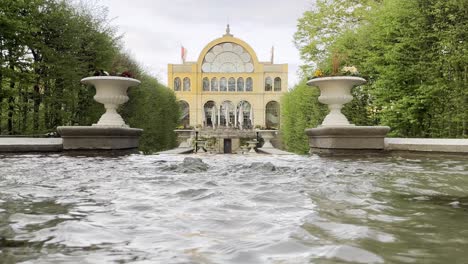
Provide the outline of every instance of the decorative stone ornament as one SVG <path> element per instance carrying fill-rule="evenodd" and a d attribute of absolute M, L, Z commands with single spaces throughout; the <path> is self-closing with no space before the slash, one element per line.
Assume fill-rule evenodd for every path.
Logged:
<path fill-rule="evenodd" d="M 246 142 L 248 145 L 249 150 L 250 148 L 249 153 L 256 153 L 256 152 L 255 148 L 258 142 L 256 141 L 258 140 L 251 140 Z"/>
<path fill-rule="evenodd" d="M 348 120 L 341 112 L 342 107 L 347 103 L 351 102 L 353 98 L 351 94 L 351 89 L 355 86 L 363 84 L 367 81 L 363 78 L 350 76 L 339 76 L 335 77 L 324 77 L 312 79 L 306 83 L 310 86 L 316 86 L 320 89 L 321 93 L 318 99 L 320 102 L 327 105 L 330 111 L 323 121 L 321 126 L 355 126 L 350 124 Z"/>
<path fill-rule="evenodd" d="M 270 149 L 274 148 L 274 147 L 271 142 L 272 139 L 275 138 L 275 134 L 278 132 L 275 130 L 257 130 L 257 131 L 260 135 L 261 138 L 263 138 L 264 142 L 262 149 L 266 149 L 266 148 Z"/>
<path fill-rule="evenodd" d="M 322 124 L 317 128 L 306 129 L 305 132 L 309 139 L 310 153 L 321 152 L 331 153 L 343 151 L 368 150 L 384 150 L 384 139 L 390 128 L 386 126 L 357 126 L 350 124 L 346 117 L 340 112 L 343 105 L 352 101 L 351 89 L 355 86 L 363 84 L 366 82 L 364 78 L 349 76 L 339 76 L 335 77 L 322 77 L 310 80 L 306 83 L 310 86 L 315 86 L 319 87 L 321 94 L 318 101 L 329 106 L 330 113 L 325 118 Z"/>
<path fill-rule="evenodd" d="M 97 123 L 92 126 L 126 127 L 128 127 L 122 118 L 116 111 L 119 106 L 127 102 L 129 99 L 127 95 L 127 89 L 132 86 L 140 85 L 140 81 L 135 79 L 123 77 L 111 76 L 98 76 L 94 77 L 88 77 L 81 80 L 83 84 L 93 85 L 96 90 L 96 95 L 94 96 L 94 100 L 104 105 L 106 112 L 102 115 Z"/>
<path fill-rule="evenodd" d="M 96 89 L 96 94 L 93 98 L 98 102 L 104 104 L 106 111 L 99 120 L 98 123 L 91 126 L 61 126 L 56 129 L 61 136 L 63 140 L 63 150 L 102 150 L 133 149 L 138 148 L 139 140 L 143 130 L 136 128 L 130 128 L 116 111 L 118 107 L 129 100 L 126 92 L 129 87 L 139 85 L 140 81 L 135 79 L 123 77 L 111 76 L 98 76 L 81 79 L 81 83 L 93 85 Z"/>

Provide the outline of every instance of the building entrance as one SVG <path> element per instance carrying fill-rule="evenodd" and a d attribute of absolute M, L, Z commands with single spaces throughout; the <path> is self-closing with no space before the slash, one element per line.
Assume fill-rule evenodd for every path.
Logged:
<path fill-rule="evenodd" d="M 232 152 L 232 143 L 231 139 L 224 139 L 224 153 L 227 154 L 231 154 Z"/>

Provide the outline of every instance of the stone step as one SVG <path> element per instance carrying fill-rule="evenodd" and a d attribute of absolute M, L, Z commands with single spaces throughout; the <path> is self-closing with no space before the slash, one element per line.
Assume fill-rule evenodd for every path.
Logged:
<path fill-rule="evenodd" d="M 63 143 L 62 138 L 38 138 L 16 137 L 0 137 L 0 152 L 58 152 L 62 151 L 63 147 Z"/>
<path fill-rule="evenodd" d="M 457 153 L 468 153 L 468 139 L 458 139 L 436 138 L 385 138 L 385 149 L 393 151 L 411 151 L 434 152 Z"/>

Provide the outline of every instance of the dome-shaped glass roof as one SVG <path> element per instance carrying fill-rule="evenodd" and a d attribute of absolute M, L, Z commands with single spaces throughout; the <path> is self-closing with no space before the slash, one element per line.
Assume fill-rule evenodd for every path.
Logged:
<path fill-rule="evenodd" d="M 202 67 L 202 72 L 213 73 L 222 73 L 227 72 L 231 73 L 236 72 L 240 73 L 243 72 L 253 72 L 254 68 L 251 55 L 241 46 L 235 43 L 229 42 L 224 42 L 216 45 L 209 50 L 206 54 L 203 60 Z"/>

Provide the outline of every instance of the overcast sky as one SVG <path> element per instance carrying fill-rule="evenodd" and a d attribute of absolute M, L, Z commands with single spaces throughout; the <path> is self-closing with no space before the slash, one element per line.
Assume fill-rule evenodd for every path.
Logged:
<path fill-rule="evenodd" d="M 97 0 L 100 5 L 108 7 L 108 17 L 112 20 L 111 24 L 118 27 L 119 34 L 123 35 L 123 42 L 126 49 L 150 74 L 156 76 L 162 83 L 167 84 L 167 63 L 180 63 L 180 47 L 183 46 L 188 50 L 187 61 L 195 61 L 206 44 L 223 35 L 228 21 L 233 35 L 249 43 L 257 53 L 260 61 L 269 61 L 271 47 L 275 46 L 275 63 L 289 63 L 289 87 L 293 86 L 298 80 L 297 73 L 298 67 L 301 63 L 298 52 L 293 43 L 293 35 L 296 30 L 297 19 L 301 16 L 303 12 L 311 8 L 313 0 L 152 0 Z"/>

